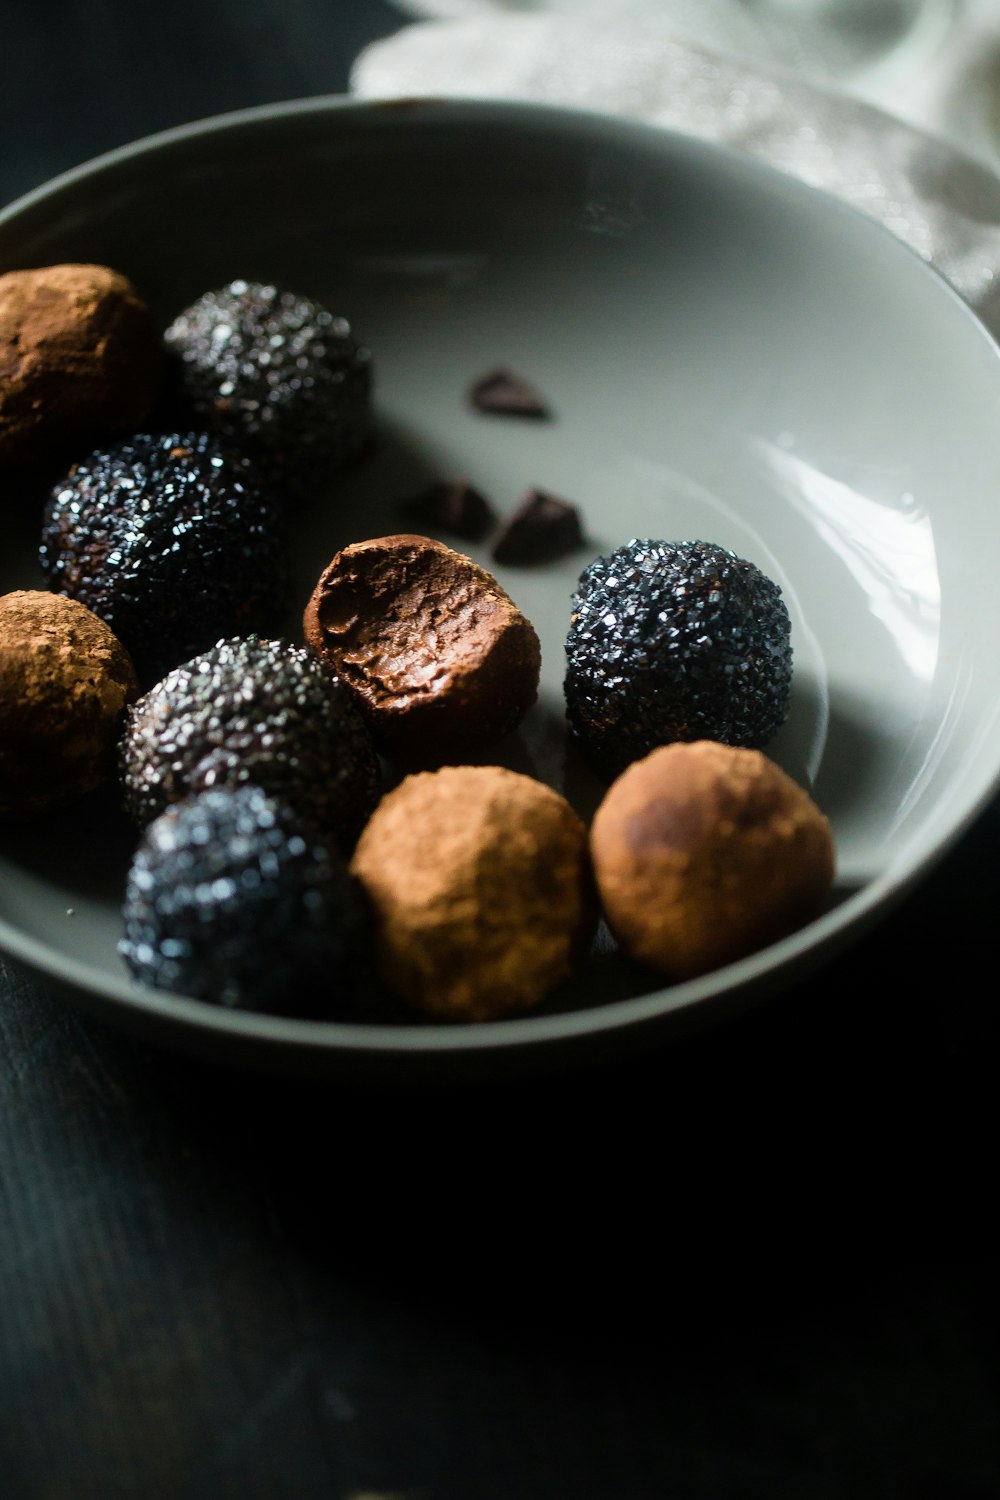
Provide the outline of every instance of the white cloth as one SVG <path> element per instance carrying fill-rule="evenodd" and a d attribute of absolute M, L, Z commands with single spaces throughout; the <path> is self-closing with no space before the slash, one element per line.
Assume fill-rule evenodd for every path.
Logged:
<path fill-rule="evenodd" d="M 744 31 L 723 30 L 724 13 L 736 14 L 735 0 L 686 0 L 702 34 L 718 40 L 718 50 L 683 33 L 656 0 L 613 0 L 613 19 L 603 0 L 573 0 L 551 0 L 548 13 L 505 12 L 503 0 L 397 0 L 408 12 L 453 17 L 422 20 L 362 51 L 352 70 L 351 89 L 360 98 L 439 95 L 548 101 L 641 118 L 749 152 L 853 204 L 877 219 L 938 269 L 1000 337 L 1000 146 L 993 165 L 987 147 L 963 150 L 944 134 L 943 103 L 964 68 L 982 67 L 985 42 L 993 35 L 1000 60 L 1000 0 L 985 0 L 989 13 L 971 0 L 964 10 L 951 0 L 934 0 L 942 27 L 932 62 L 928 57 L 880 86 L 887 98 L 872 104 L 874 71 L 859 70 L 835 87 L 819 63 L 805 72 L 762 62 L 767 45 L 759 36 L 736 54 L 739 37 L 755 36 L 751 11 L 743 12 Z M 923 127 L 886 106 L 908 98 L 910 115 L 926 113 Z"/>

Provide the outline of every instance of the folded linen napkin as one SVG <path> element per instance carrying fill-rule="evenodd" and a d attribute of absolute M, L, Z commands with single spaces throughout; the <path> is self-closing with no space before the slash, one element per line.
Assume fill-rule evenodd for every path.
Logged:
<path fill-rule="evenodd" d="M 354 63 L 350 90 L 363 98 L 440 95 L 546 101 L 641 118 L 747 152 L 841 198 L 882 223 L 940 271 L 998 338 L 1000 334 L 1000 175 L 983 156 L 962 150 L 944 137 L 921 128 L 852 93 L 787 68 L 751 64 L 682 35 L 674 25 L 650 16 L 648 0 L 619 0 L 612 19 L 601 5 L 580 3 L 579 13 L 499 13 L 491 0 L 403 0 L 410 9 L 463 11 L 459 19 L 422 20 L 367 48 Z"/>

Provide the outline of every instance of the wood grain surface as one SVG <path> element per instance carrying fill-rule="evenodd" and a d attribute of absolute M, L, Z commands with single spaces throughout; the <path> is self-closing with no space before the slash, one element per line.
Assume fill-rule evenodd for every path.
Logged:
<path fill-rule="evenodd" d="M 0 1500 L 259 1500 L 994 1500 L 1000 1490 L 997 1249 L 988 1214 L 996 1193 L 998 1021 L 994 971 L 1000 814 L 991 808 L 928 881 L 876 932 L 814 980 L 724 1027 L 632 1061 L 527 1083 L 407 1093 L 295 1084 L 228 1072 L 149 1047 L 95 1024 L 0 960 Z M 17 0 L 5 8 L 0 202 L 103 150 L 160 128 L 244 105 L 343 89 L 357 49 L 405 18 L 376 0 L 177 0 L 169 6 Z"/>

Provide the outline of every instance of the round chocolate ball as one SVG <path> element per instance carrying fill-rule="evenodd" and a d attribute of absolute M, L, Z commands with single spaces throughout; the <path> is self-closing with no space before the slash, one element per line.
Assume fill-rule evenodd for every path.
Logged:
<path fill-rule="evenodd" d="M 205 433 L 137 434 L 80 460 L 52 490 L 43 515 L 40 563 L 51 587 L 83 602 L 109 624 L 127 646 L 145 685 L 227 635 L 277 629 L 286 604 L 286 516 L 248 459 Z"/>
<path fill-rule="evenodd" d="M 609 927 L 625 953 L 674 980 L 690 979 L 746 956 L 797 930 L 820 913 L 834 876 L 835 854 L 831 826 L 807 792 L 762 752 L 707 741 L 662 746 L 628 768 L 607 790 L 592 821 L 590 845 L 597 888 Z"/>
<path fill-rule="evenodd" d="M 367 912 L 341 856 L 300 820 L 293 810 L 255 785 L 209 790 L 165 810 L 145 831 L 129 871 L 123 908 L 124 934 L 118 950 L 138 983 L 230 1007 L 321 1017 L 336 1014 L 352 999 L 367 957 Z"/>
<path fill-rule="evenodd" d="M 204 790 L 253 782 L 296 809 L 299 815 L 348 850 L 375 805 L 381 789 L 381 770 L 370 734 L 350 695 L 305 648 L 252 636 L 225 640 L 170 672 L 132 706 L 120 748 L 126 809 L 138 824 L 145 825 L 171 804 Z"/>
<path fill-rule="evenodd" d="M 353 692 L 382 748 L 390 755 L 415 765 L 459 760 L 490 747 L 517 726 L 537 696 L 541 651 L 536 631 L 493 576 L 469 558 L 426 536 L 401 534 L 359 542 L 338 552 L 320 576 L 304 613 L 304 637 L 327 666 Z"/>
<path fill-rule="evenodd" d="M 22 822 L 46 810 L 69 803 L 110 779 L 115 773 L 117 742 L 127 704 L 139 690 L 134 669 L 126 650 L 107 626 L 81 603 L 43 591 L 22 590 L 0 596 L 0 809 L 0 819 Z"/>
<path fill-rule="evenodd" d="M 532 778 L 495 766 L 457 766 L 409 775 L 382 800 L 360 837 L 350 868 L 366 892 L 374 915 L 376 963 L 386 984 L 418 1010 L 442 1020 L 483 1021 L 517 1014 L 539 1004 L 572 970 L 586 952 L 595 927 L 595 909 L 584 825 L 561 795 Z"/>
<path fill-rule="evenodd" d="M 251 454 L 277 492 L 295 502 L 310 498 L 368 442 L 372 417 L 372 368 L 369 350 L 357 341 L 347 320 L 311 298 L 270 284 L 236 279 L 225 286 L 207 292 L 178 314 L 163 336 L 182 401 L 191 409 L 194 420 Z"/>
<path fill-rule="evenodd" d="M 753 563 L 712 543 L 635 540 L 594 561 L 582 574 L 572 601 L 572 619 L 566 642 L 565 696 L 573 739 L 596 770 L 610 778 L 660 744 L 709 738 L 742 747 L 762 748 L 785 722 L 790 702 L 792 660 L 790 619 L 778 586 Z"/>
<path fill-rule="evenodd" d="M 161 341 L 146 304 L 127 277 L 103 265 L 70 263 L 8 272 L 0 277 L 0 462 L 25 468 L 140 426 L 151 409 L 159 388 L 162 360 Z"/>

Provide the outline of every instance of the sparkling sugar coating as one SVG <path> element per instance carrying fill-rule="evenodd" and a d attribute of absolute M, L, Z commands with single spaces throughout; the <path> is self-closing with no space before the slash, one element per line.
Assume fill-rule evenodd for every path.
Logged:
<path fill-rule="evenodd" d="M 613 776 L 660 744 L 709 738 L 738 747 L 760 748 L 777 732 L 788 713 L 792 673 L 789 615 L 778 586 L 752 563 L 713 543 L 635 540 L 596 560 L 582 573 L 573 599 L 571 624 L 566 643 L 565 698 L 571 731 L 582 752 L 603 775 Z"/>
<path fill-rule="evenodd" d="M 206 789 L 253 782 L 285 801 L 345 849 L 350 849 L 382 790 L 380 765 L 368 730 L 346 689 L 322 667 L 310 649 L 253 637 L 226 639 L 167 675 L 131 707 L 121 746 L 121 766 L 126 808 L 137 824 L 146 825 L 170 804 Z"/>
<path fill-rule="evenodd" d="M 341 858 L 312 833 L 286 804 L 271 798 L 256 785 L 210 790 L 165 811 L 147 828 L 129 870 L 123 909 L 124 933 L 118 951 L 135 978 L 143 985 L 233 1007 L 319 1015 L 335 1013 L 354 994 L 366 945 L 367 923 L 364 907 Z"/>
<path fill-rule="evenodd" d="M 205 433 L 139 435 L 82 459 L 52 491 L 44 512 L 39 562 L 51 589 L 83 602 L 110 627 L 131 653 L 141 680 L 149 682 L 226 635 L 275 628 L 284 605 L 286 524 L 282 513 L 250 462 Z"/>
<path fill-rule="evenodd" d="M 163 336 L 168 354 L 174 356 L 182 394 L 201 422 L 253 455 L 280 493 L 299 500 L 360 450 L 370 430 L 372 372 L 370 351 L 355 340 L 349 322 L 313 300 L 267 284 L 238 280 L 206 293 L 179 314 Z"/>

